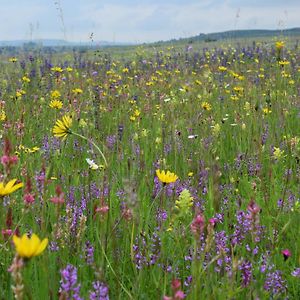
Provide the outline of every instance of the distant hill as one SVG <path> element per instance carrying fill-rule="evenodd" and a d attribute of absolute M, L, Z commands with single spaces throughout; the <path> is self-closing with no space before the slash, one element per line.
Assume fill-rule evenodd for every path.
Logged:
<path fill-rule="evenodd" d="M 33 41 L 25 40 L 18 40 L 4 41 L 0 41 L 0 47 L 24 47 L 22 46 L 29 47 L 67 47 L 90 46 L 88 47 L 95 46 L 112 46 L 131 45 L 130 43 L 112 42 L 105 41 L 83 42 L 71 42 L 63 40 L 55 39 L 42 39 L 38 40 L 31 40 Z"/>
<path fill-rule="evenodd" d="M 262 37 L 285 36 L 300 36 L 300 28 L 291 28 L 293 29 L 277 30 L 263 30 L 265 29 L 257 30 L 232 30 L 223 32 L 211 33 L 207 34 L 201 33 L 199 35 L 188 38 L 184 38 L 178 40 L 182 41 L 184 40 L 191 41 L 214 41 L 227 39 L 242 38 L 255 38 Z"/>
<path fill-rule="evenodd" d="M 228 39 L 253 38 L 265 37 L 282 36 L 300 36 L 300 26 L 299 28 L 295 28 L 280 30 L 232 30 L 223 32 L 209 33 L 207 34 L 201 33 L 198 35 L 186 38 L 173 39 L 168 41 L 160 41 L 152 43 L 144 43 L 147 44 L 165 43 L 179 41 L 188 43 L 200 41 L 204 41 L 208 42 Z M 119 46 L 123 46 L 138 45 L 135 43 L 113 42 L 104 41 L 82 42 L 72 42 L 63 40 L 55 39 L 41 39 L 39 40 L 20 40 L 4 41 L 0 41 L 0 47 L 23 47 L 27 48 L 42 47 L 98 47 Z"/>

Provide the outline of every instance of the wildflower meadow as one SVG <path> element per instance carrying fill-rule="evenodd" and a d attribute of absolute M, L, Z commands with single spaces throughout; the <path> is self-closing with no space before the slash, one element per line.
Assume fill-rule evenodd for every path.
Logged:
<path fill-rule="evenodd" d="M 2 52 L 0 75 L 0 134 L 1 138 L 0 205 L 0 300 L 19 299 L 162 299 L 167 300 L 190 299 L 300 299 L 300 95 L 300 50 L 296 40 L 288 43 L 281 37 L 267 44 L 262 42 L 195 48 L 191 45 L 164 46 L 157 49 L 137 46 L 123 52 L 100 50 L 53 52 L 40 49 L 21 52 L 14 56 Z"/>

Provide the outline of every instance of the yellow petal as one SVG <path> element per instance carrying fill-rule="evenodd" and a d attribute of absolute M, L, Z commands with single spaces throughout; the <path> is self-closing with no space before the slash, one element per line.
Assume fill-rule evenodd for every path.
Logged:
<path fill-rule="evenodd" d="M 18 179 L 13 179 L 9 181 L 5 186 L 5 190 L 10 190 L 16 181 Z"/>
<path fill-rule="evenodd" d="M 30 243 L 29 247 L 30 257 L 35 256 L 37 251 L 39 247 L 41 242 L 37 235 L 36 234 L 32 234 L 31 238 L 30 239 Z"/>
<path fill-rule="evenodd" d="M 39 245 L 39 246 L 34 254 L 36 256 L 40 254 L 44 251 L 47 246 L 48 242 L 48 240 L 46 237 Z"/>
<path fill-rule="evenodd" d="M 10 189 L 9 193 L 11 193 L 22 187 L 23 187 L 24 184 L 21 182 L 15 185 Z"/>
<path fill-rule="evenodd" d="M 24 233 L 21 239 L 20 246 L 18 253 L 20 256 L 24 257 L 29 258 L 31 257 L 30 246 L 30 242 L 28 236 L 25 234 Z"/>

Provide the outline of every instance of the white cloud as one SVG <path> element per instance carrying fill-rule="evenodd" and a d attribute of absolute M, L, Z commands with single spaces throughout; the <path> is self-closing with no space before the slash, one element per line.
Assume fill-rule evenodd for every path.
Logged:
<path fill-rule="evenodd" d="M 112 2 L 107 0 L 100 1 L 92 0 L 81 1 L 61 0 L 66 31 L 69 40 L 88 40 L 90 35 L 93 31 L 95 40 L 138 41 L 152 41 L 197 35 L 202 32 L 207 33 L 235 29 L 265 28 L 269 29 L 299 27 L 300 4 L 296 0 L 276 1 L 266 0 L 269 4 L 263 1 L 255 0 L 255 6 L 252 1 L 218 0 L 160 1 L 156 0 L 150 1 L 116 0 Z M 31 22 L 34 26 L 33 38 L 63 38 L 61 21 L 59 17 L 59 13 L 55 8 L 54 2 L 34 0 L 22 1 L 12 0 L 1 6 L 0 11 L 2 17 L 1 21 L 0 32 L 1 39 L 29 38 L 30 30 L 29 25 Z M 239 10 L 239 18 L 236 17 Z"/>

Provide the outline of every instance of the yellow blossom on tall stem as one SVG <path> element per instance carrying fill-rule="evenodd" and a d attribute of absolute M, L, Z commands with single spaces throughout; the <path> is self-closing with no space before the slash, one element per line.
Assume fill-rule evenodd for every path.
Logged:
<path fill-rule="evenodd" d="M 55 99 L 51 101 L 49 105 L 51 108 L 57 109 L 61 109 L 63 105 L 62 101 Z"/>
<path fill-rule="evenodd" d="M 15 235 L 13 237 L 13 241 L 16 248 L 16 251 L 19 256 L 23 258 L 30 259 L 30 258 L 41 254 L 46 248 L 48 244 L 48 239 L 46 238 L 41 241 L 37 235 L 36 234 L 32 234 L 30 238 L 28 238 L 27 234 L 23 234 L 23 236 L 19 237 Z"/>
<path fill-rule="evenodd" d="M 71 131 L 72 122 L 72 118 L 70 116 L 66 115 L 60 120 L 57 120 L 54 127 L 53 126 L 52 133 L 53 133 L 55 137 L 61 138 L 65 140 L 69 134 L 79 137 L 87 141 L 95 147 L 102 157 L 104 161 L 106 167 L 108 166 L 107 161 L 103 153 L 99 147 L 91 140 L 82 135 L 75 132 Z"/>
<path fill-rule="evenodd" d="M 162 171 L 161 172 L 158 168 L 156 171 L 156 174 L 158 178 L 163 184 L 167 184 L 175 182 L 178 178 L 178 176 L 176 174 L 169 171 L 165 172 L 164 170 Z"/>
<path fill-rule="evenodd" d="M 70 129 L 72 125 L 72 119 L 70 116 L 66 115 L 60 120 L 57 120 L 55 125 L 52 130 L 53 133 L 55 137 L 62 138 L 64 141 L 69 134 L 73 134 L 72 133 Z"/>

